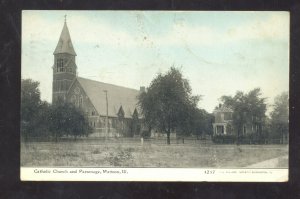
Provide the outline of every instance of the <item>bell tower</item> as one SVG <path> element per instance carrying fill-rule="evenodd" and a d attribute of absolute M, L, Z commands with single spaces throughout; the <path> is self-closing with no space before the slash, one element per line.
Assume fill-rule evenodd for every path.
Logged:
<path fill-rule="evenodd" d="M 67 25 L 66 18 L 66 14 L 63 28 L 57 45 L 53 54 L 54 55 L 53 76 L 52 99 L 52 103 L 54 103 L 60 98 L 64 100 L 66 100 L 66 95 L 73 81 L 76 77 L 77 71 L 77 67 L 75 61 L 76 54 L 74 49 L 73 46 Z"/>

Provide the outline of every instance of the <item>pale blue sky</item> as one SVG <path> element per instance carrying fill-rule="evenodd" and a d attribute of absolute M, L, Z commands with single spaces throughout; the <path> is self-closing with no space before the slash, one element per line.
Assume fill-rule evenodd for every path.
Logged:
<path fill-rule="evenodd" d="M 76 59 L 79 76 L 105 82 L 137 89 L 141 86 L 148 86 L 157 73 L 166 71 L 173 65 L 181 68 L 183 74 L 190 82 L 194 95 L 204 95 L 198 106 L 211 112 L 218 103 L 218 99 L 223 95 L 234 95 L 237 90 L 248 91 L 256 87 L 261 87 L 264 97 L 268 98 L 267 102 L 271 104 L 275 96 L 289 89 L 289 12 L 195 12 L 137 11 L 23 11 L 22 18 L 22 78 L 31 78 L 40 82 L 41 96 L 43 100 L 51 101 L 53 53 L 58 41 L 64 22 L 64 15 L 67 14 L 67 22 L 73 44 L 77 55 Z"/>

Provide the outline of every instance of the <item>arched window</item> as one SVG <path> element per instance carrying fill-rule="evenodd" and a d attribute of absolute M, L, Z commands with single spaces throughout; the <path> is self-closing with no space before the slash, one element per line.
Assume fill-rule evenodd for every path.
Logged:
<path fill-rule="evenodd" d="M 76 98 L 74 94 L 71 98 L 71 102 L 74 103 L 75 103 Z"/>
<path fill-rule="evenodd" d="M 79 99 L 79 107 L 82 107 L 83 100 L 83 96 L 81 95 Z"/>
<path fill-rule="evenodd" d="M 77 105 L 77 98 L 74 94 L 71 99 L 71 101 L 76 107 Z"/>

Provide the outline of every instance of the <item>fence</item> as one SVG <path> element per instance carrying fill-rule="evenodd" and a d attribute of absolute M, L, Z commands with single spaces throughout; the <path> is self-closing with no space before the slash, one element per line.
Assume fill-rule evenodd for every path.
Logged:
<path fill-rule="evenodd" d="M 75 141 L 74 137 L 62 137 L 58 138 L 57 142 L 74 142 L 86 144 L 139 144 L 143 143 L 144 144 L 167 145 L 167 138 L 162 137 L 156 138 L 144 138 L 143 141 L 138 137 L 129 138 L 129 137 L 108 138 L 100 137 L 78 137 Z M 236 142 L 228 142 L 225 140 L 220 140 L 217 142 L 213 142 L 212 139 L 198 139 L 195 137 L 188 137 L 184 138 L 171 138 L 169 142 L 173 145 L 207 145 L 230 144 L 236 144 Z M 288 144 L 288 141 L 284 142 L 280 139 L 265 139 L 255 142 L 248 139 L 240 139 L 240 144 L 252 145 L 257 144 Z M 50 137 L 31 137 L 26 139 L 27 140 L 22 139 L 22 142 L 55 142 L 56 140 Z"/>

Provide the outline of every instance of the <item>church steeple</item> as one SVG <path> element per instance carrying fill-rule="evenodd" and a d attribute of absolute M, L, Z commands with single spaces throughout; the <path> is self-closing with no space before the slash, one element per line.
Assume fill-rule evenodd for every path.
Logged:
<path fill-rule="evenodd" d="M 73 46 L 69 32 L 66 21 L 66 17 L 65 20 L 63 28 L 57 45 L 55 50 L 53 54 L 66 53 L 76 56 L 76 53 L 73 47 Z"/>
<path fill-rule="evenodd" d="M 59 99 L 57 98 L 61 98 L 65 100 L 66 98 L 67 93 L 73 81 L 76 77 L 77 72 L 76 59 L 75 61 L 76 54 L 74 49 L 73 46 L 65 18 L 64 25 L 57 45 L 54 52 L 53 79 L 52 102 L 54 103 Z"/>

